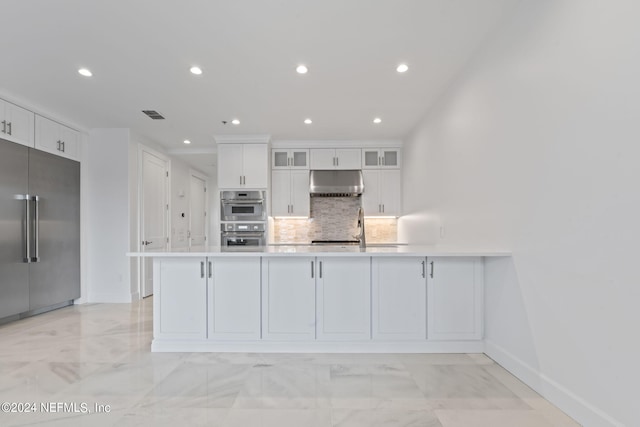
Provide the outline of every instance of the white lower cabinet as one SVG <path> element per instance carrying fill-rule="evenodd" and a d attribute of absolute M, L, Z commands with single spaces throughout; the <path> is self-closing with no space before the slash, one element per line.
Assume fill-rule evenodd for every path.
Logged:
<path fill-rule="evenodd" d="M 483 262 L 481 257 L 428 257 L 427 293 L 428 331 L 427 336 L 429 340 L 480 340 L 483 336 Z"/>
<path fill-rule="evenodd" d="M 207 298 L 206 258 L 158 258 L 154 259 L 154 337 L 160 339 L 205 339 L 207 331 Z"/>
<path fill-rule="evenodd" d="M 426 257 L 374 257 L 372 261 L 372 334 L 374 340 L 391 341 L 426 340 Z"/>
<path fill-rule="evenodd" d="M 327 341 L 350 340 L 369 340 L 371 336 L 371 257 L 350 257 L 317 257 L 317 339 Z"/>
<path fill-rule="evenodd" d="M 305 341 L 314 340 L 316 331 L 315 294 L 316 290 L 315 279 L 315 257 L 304 257 L 302 258 L 264 258 L 262 266 L 262 338 L 266 340 Z"/>
<path fill-rule="evenodd" d="M 222 257 L 220 258 L 209 258 L 208 275 L 208 313 L 208 338 L 216 340 L 260 340 L 261 261 L 260 257 Z"/>
<path fill-rule="evenodd" d="M 266 256 L 160 257 L 154 259 L 154 338 L 157 345 L 174 346 L 180 343 L 197 342 L 214 344 L 238 341 L 245 343 L 272 342 L 321 342 L 325 345 L 337 342 L 401 343 L 446 345 L 447 341 L 480 341 L 483 336 L 483 257 L 355 256 L 332 256 Z"/>

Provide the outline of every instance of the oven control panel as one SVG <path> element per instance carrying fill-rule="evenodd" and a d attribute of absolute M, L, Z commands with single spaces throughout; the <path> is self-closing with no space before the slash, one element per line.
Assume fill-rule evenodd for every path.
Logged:
<path fill-rule="evenodd" d="M 232 223 L 225 223 L 221 224 L 221 231 L 249 232 L 261 232 L 265 231 L 265 223 L 250 223 L 234 222 Z"/>

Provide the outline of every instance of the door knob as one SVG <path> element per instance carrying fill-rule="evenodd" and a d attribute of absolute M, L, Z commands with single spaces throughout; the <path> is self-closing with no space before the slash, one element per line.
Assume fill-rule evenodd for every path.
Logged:
<path fill-rule="evenodd" d="M 145 246 L 150 244 L 154 242 L 150 241 L 146 241 L 146 240 L 142 242 L 143 243 L 141 244 Z"/>

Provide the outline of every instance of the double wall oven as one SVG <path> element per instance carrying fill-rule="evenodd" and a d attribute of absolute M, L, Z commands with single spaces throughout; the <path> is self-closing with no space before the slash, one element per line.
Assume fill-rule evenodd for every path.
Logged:
<path fill-rule="evenodd" d="M 249 191 L 225 191 L 221 192 L 221 210 L 220 214 L 221 222 L 221 246 L 223 250 L 236 250 L 245 248 L 249 249 L 266 245 L 266 223 L 267 217 L 266 212 L 265 191 L 255 190 Z"/>

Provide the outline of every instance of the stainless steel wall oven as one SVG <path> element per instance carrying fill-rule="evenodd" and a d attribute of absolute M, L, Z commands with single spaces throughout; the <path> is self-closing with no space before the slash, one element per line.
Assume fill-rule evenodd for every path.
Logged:
<path fill-rule="evenodd" d="M 264 246 L 266 243 L 265 223 L 245 223 L 237 222 L 235 223 L 226 223 L 221 225 L 221 246 L 223 250 L 230 250 L 247 248 L 248 249 Z"/>
<path fill-rule="evenodd" d="M 221 191 L 221 212 L 220 217 L 221 221 L 266 221 L 265 191 Z"/>

